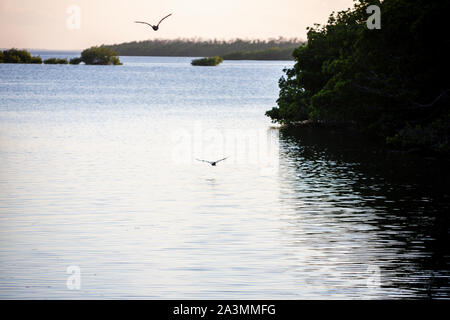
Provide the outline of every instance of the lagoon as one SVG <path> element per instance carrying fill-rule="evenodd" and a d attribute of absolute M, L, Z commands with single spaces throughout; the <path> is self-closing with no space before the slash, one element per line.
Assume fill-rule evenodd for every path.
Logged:
<path fill-rule="evenodd" d="M 46 65 L 0 64 L 0 299 L 314 299 L 449 298 L 449 219 L 448 170 L 441 160 L 387 153 L 356 139 L 351 133 L 284 130 L 274 127 L 263 113 L 275 105 L 278 94 L 277 82 L 284 67 L 292 67 L 292 61 L 225 61 L 217 67 L 196 68 L 190 65 L 191 57 L 119 57 L 124 66 Z M 43 59 L 50 57 L 70 58 L 80 53 L 50 53 L 40 53 Z M 195 159 L 215 160 L 226 156 L 231 157 L 214 168 Z"/>

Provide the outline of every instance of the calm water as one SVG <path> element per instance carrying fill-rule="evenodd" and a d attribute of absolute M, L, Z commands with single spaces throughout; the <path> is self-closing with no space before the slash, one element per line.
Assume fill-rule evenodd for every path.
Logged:
<path fill-rule="evenodd" d="M 53 298 L 76 299 L 81 298 L 216 299 L 407 298 L 450 297 L 449 219 L 448 166 L 435 159 L 418 159 L 362 147 L 351 133 L 292 131 L 274 129 L 263 113 L 274 105 L 278 94 L 277 80 L 292 62 L 226 61 L 218 67 L 190 67 L 190 58 L 122 57 L 123 67 L 104 66 L 0 65 L 0 298 Z M 219 159 L 230 157 L 214 167 L 195 159 Z M 76 267 L 74 275 L 67 272 L 67 267 Z"/>

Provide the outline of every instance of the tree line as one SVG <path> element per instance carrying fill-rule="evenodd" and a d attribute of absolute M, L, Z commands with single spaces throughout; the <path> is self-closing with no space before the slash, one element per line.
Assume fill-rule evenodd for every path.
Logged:
<path fill-rule="evenodd" d="M 294 50 L 293 56 L 296 62 L 293 68 L 283 70 L 286 74 L 279 81 L 280 92 L 276 107 L 265 113 L 274 121 L 283 124 L 312 123 L 351 125 L 363 132 L 374 134 L 391 146 L 404 149 L 450 154 L 450 120 L 450 60 L 448 54 L 450 39 L 444 30 L 448 30 L 446 17 L 450 11 L 450 2 L 443 0 L 430 1 L 426 0 L 362 0 L 355 3 L 354 7 L 331 15 L 326 25 L 315 25 L 307 30 L 307 44 Z M 377 5 L 381 10 L 381 29 L 369 29 L 366 22 L 369 16 L 367 9 L 370 5 Z"/>
<path fill-rule="evenodd" d="M 242 56 L 247 59 L 256 56 L 262 58 L 266 55 L 266 58 L 275 59 L 279 57 L 292 59 L 292 51 L 304 42 L 298 39 L 286 39 L 281 37 L 277 39 L 261 40 L 245 40 L 241 39 L 227 40 L 210 40 L 188 39 L 160 40 L 160 39 L 109 45 L 103 45 L 102 47 L 110 48 L 122 56 L 175 56 L 198 57 L 205 56 L 207 57 L 220 56 L 226 59 L 235 59 Z"/>
<path fill-rule="evenodd" d="M 80 57 L 73 58 L 69 60 L 65 58 L 49 58 L 43 61 L 40 56 L 33 56 L 26 50 L 21 50 L 13 48 L 8 50 L 0 51 L 0 63 L 10 63 L 33 64 L 78 64 L 82 63 L 89 65 L 122 65 L 116 52 L 108 48 L 96 47 L 92 47 L 87 49 L 83 50 Z"/>

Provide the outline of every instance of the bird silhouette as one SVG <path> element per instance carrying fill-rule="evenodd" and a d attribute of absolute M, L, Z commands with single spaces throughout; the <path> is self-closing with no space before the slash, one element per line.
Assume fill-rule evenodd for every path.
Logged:
<path fill-rule="evenodd" d="M 217 163 L 224 160 L 228 158 L 228 157 L 218 160 L 214 161 L 210 161 L 198 159 L 195 159 L 202 162 L 205 162 L 211 164 L 212 166 L 216 166 Z"/>
<path fill-rule="evenodd" d="M 135 21 L 135 23 L 147 24 L 148 25 L 153 28 L 154 31 L 157 31 L 159 28 L 159 26 L 163 20 L 167 18 L 172 15 L 172 13 L 168 15 L 161 19 L 157 25 L 153 25 L 149 23 L 141 21 Z"/>

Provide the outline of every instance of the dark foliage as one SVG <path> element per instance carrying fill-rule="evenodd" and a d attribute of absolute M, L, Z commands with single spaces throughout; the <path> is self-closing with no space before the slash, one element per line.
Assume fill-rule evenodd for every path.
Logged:
<path fill-rule="evenodd" d="M 101 47 L 92 47 L 85 50 L 81 53 L 81 61 L 88 65 L 122 65 L 115 51 L 109 48 Z"/>
<path fill-rule="evenodd" d="M 292 60 L 293 58 L 292 54 L 294 50 L 293 48 L 286 48 L 282 49 L 278 47 L 273 47 L 273 48 L 262 50 L 253 51 L 235 52 L 227 54 L 223 56 L 224 60 Z"/>
<path fill-rule="evenodd" d="M 216 66 L 223 62 L 223 58 L 219 57 L 220 56 L 217 56 L 213 57 L 207 57 L 193 60 L 191 63 L 194 66 Z"/>
<path fill-rule="evenodd" d="M 67 59 L 55 58 L 51 58 L 44 60 L 43 64 L 68 64 L 68 63 Z"/>
<path fill-rule="evenodd" d="M 19 50 L 14 48 L 12 49 L 7 50 L 3 51 L 0 51 L 0 63 L 23 63 L 27 64 L 31 63 L 34 64 L 38 64 L 42 63 L 42 59 L 40 57 L 36 56 L 33 57 L 27 50 Z"/>
<path fill-rule="evenodd" d="M 228 41 L 220 40 L 203 40 L 187 39 L 165 40 L 150 40 L 138 42 L 132 42 L 113 45 L 104 45 L 103 47 L 112 49 L 120 55 L 127 56 L 186 56 L 190 57 L 209 56 L 220 56 L 224 57 L 229 54 L 233 54 L 235 58 L 238 53 L 246 56 L 242 58 L 247 59 L 254 56 L 253 53 L 257 55 L 263 55 L 260 51 L 272 50 L 280 50 L 277 54 L 283 52 L 283 60 L 288 56 L 288 59 L 292 59 L 291 54 L 294 48 L 302 44 L 302 41 L 295 39 L 290 39 L 278 38 L 280 39 L 262 40 L 247 40 L 237 39 Z M 276 56 L 271 52 L 268 56 L 272 57 L 271 59 Z"/>
<path fill-rule="evenodd" d="M 82 61 L 81 57 L 76 57 L 78 58 L 74 58 L 70 59 L 69 63 L 73 65 L 77 65 L 81 63 Z"/>
<path fill-rule="evenodd" d="M 265 113 L 276 123 L 293 123 L 305 120 L 320 122 L 354 123 L 362 131 L 375 133 L 396 147 L 426 149 L 441 152 L 449 149 L 450 87 L 448 50 L 450 41 L 444 30 L 448 30 L 446 16 L 450 10 L 450 2 L 442 0 L 433 1 L 421 0 L 363 0 L 356 3 L 352 9 L 331 15 L 326 26 L 316 25 L 308 30 L 308 43 L 294 50 L 295 67 L 285 70 L 286 76 L 279 80 L 280 92 L 277 107 Z M 381 29 L 369 30 L 365 22 L 369 16 L 366 10 L 371 3 L 381 7 Z"/>
<path fill-rule="evenodd" d="M 29 62 L 29 63 L 34 64 L 42 64 L 42 62 L 43 62 L 41 57 L 39 56 L 33 56 Z"/>

